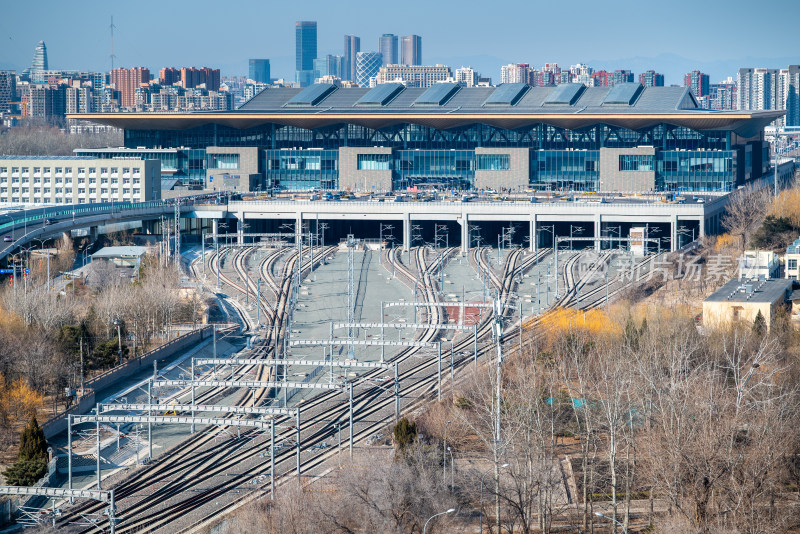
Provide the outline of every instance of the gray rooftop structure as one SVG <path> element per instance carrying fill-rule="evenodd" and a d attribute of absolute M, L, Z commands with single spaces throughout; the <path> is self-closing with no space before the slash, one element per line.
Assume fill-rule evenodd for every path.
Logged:
<path fill-rule="evenodd" d="M 689 111 L 700 109 L 687 87 L 653 87 L 643 88 L 638 84 L 625 84 L 615 87 L 586 87 L 581 90 L 577 84 L 548 87 L 532 87 L 521 84 L 504 84 L 497 87 L 482 87 L 460 88 L 456 84 L 442 83 L 428 88 L 404 88 L 389 101 L 367 102 L 361 99 L 372 90 L 364 88 L 336 88 L 328 84 L 320 84 L 303 89 L 278 87 L 268 87 L 240 107 L 235 113 L 258 112 L 274 112 L 297 103 L 299 99 L 316 113 L 396 111 L 421 112 L 420 103 L 429 105 L 421 110 L 440 111 L 445 110 L 455 113 L 478 112 L 501 113 L 504 106 L 512 113 L 597 113 Z M 564 101 L 558 97 L 566 92 L 572 97 Z M 313 93 L 314 100 L 303 98 Z"/>
<path fill-rule="evenodd" d="M 779 299 L 782 294 L 785 301 L 790 297 L 793 287 L 793 280 L 777 278 L 777 279 L 756 280 L 740 279 L 734 279 L 729 281 L 718 290 L 704 300 L 706 302 L 749 302 L 772 303 Z"/>
<path fill-rule="evenodd" d="M 495 87 L 462 87 L 443 82 L 428 88 L 399 87 L 393 84 L 390 88 L 342 88 L 327 84 L 317 84 L 306 88 L 268 87 L 234 111 L 217 112 L 145 113 L 97 113 L 69 114 L 67 118 L 88 120 L 129 130 L 179 130 L 214 124 L 243 129 L 268 124 L 314 129 L 344 124 L 354 124 L 377 129 L 403 124 L 414 124 L 440 129 L 458 128 L 477 123 L 505 129 L 526 128 L 538 123 L 569 129 L 585 128 L 599 123 L 636 130 L 664 123 L 700 131 L 732 131 L 745 138 L 760 135 L 766 125 L 786 114 L 783 110 L 753 111 L 719 111 L 700 108 L 688 87 L 642 87 L 638 84 L 624 84 L 614 87 L 580 87 L 578 83 L 565 86 L 537 87 L 508 84 Z"/>
<path fill-rule="evenodd" d="M 91 255 L 93 260 L 100 259 L 112 259 L 123 258 L 127 259 L 132 258 L 142 258 L 147 252 L 147 247 L 135 246 L 111 246 L 103 248 Z"/>

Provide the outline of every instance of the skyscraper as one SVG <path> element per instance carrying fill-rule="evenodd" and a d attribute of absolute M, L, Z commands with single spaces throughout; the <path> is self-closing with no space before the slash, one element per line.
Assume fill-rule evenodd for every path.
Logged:
<path fill-rule="evenodd" d="M 310 85 L 313 81 L 314 60 L 317 56 L 317 21 L 298 21 L 296 24 L 296 81 L 302 86 Z"/>
<path fill-rule="evenodd" d="M 38 82 L 44 82 L 42 74 L 43 71 L 49 70 L 46 45 L 45 45 L 44 41 L 39 41 L 35 48 L 35 50 L 31 66 L 22 73 L 22 77 L 29 77 L 31 81 Z"/>
<path fill-rule="evenodd" d="M 396 35 L 392 34 L 383 34 L 379 40 L 379 50 L 382 55 L 383 66 L 391 64 L 398 64 L 398 39 Z"/>
<path fill-rule="evenodd" d="M 382 58 L 380 52 L 358 52 L 356 56 L 356 83 L 361 87 L 369 87 L 370 83 L 370 78 L 376 76 L 378 73 L 382 64 Z"/>
<path fill-rule="evenodd" d="M 337 55 L 328 55 L 314 60 L 314 78 L 316 79 L 325 76 L 334 76 L 340 79 L 343 79 L 344 63 L 344 57 Z"/>
<path fill-rule="evenodd" d="M 401 63 L 405 65 L 422 65 L 422 46 L 421 37 L 416 35 L 402 36 L 401 55 Z"/>
<path fill-rule="evenodd" d="M 39 41 L 35 49 L 34 57 L 32 62 L 31 69 L 40 71 L 49 69 L 46 46 L 44 41 Z"/>
<path fill-rule="evenodd" d="M 248 78 L 259 83 L 270 83 L 270 64 L 269 59 L 249 59 L 249 73 Z"/>
<path fill-rule="evenodd" d="M 345 80 L 355 81 L 357 66 L 357 55 L 360 50 L 360 37 L 349 35 L 344 35 L 344 58 L 345 66 L 342 79 Z"/>
<path fill-rule="evenodd" d="M 684 87 L 688 87 L 692 89 L 693 94 L 697 97 L 702 97 L 710 94 L 709 75 L 703 73 L 696 70 L 684 75 Z"/>

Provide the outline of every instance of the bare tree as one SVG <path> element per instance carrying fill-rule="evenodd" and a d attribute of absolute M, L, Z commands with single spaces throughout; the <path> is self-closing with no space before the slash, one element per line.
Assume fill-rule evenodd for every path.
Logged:
<path fill-rule="evenodd" d="M 722 218 L 722 225 L 728 232 L 741 240 L 741 251 L 745 250 L 750 236 L 760 225 L 768 211 L 770 203 L 770 194 L 767 188 L 759 188 L 749 185 L 736 191 L 730 195 L 725 214 Z"/>

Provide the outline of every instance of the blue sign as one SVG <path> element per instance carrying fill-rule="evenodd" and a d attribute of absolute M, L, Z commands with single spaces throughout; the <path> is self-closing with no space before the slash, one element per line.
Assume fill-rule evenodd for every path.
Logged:
<path fill-rule="evenodd" d="M 7 269 L 3 268 L 5 269 L 0 269 L 0 274 L 12 274 L 14 273 L 14 269 Z"/>
<path fill-rule="evenodd" d="M 26 268 L 23 270 L 25 274 L 29 274 L 29 272 L 30 272 L 28 268 Z"/>

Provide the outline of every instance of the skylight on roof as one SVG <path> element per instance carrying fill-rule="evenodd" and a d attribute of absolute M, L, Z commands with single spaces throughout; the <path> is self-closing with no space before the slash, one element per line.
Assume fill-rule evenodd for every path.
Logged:
<path fill-rule="evenodd" d="M 396 97 L 399 93 L 405 89 L 405 85 L 398 83 L 389 83 L 378 85 L 373 88 L 361 97 L 356 103 L 358 105 L 367 105 L 384 106 Z"/>
<path fill-rule="evenodd" d="M 524 83 L 507 83 L 499 86 L 491 93 L 484 103 L 484 105 L 507 105 L 512 106 L 516 104 L 529 89 L 528 85 Z"/>
<path fill-rule="evenodd" d="M 285 104 L 288 106 L 315 106 L 323 100 L 337 88 L 332 84 L 315 84 L 305 88 L 292 98 Z"/>
<path fill-rule="evenodd" d="M 580 83 L 564 83 L 566 84 L 561 84 L 552 89 L 544 100 L 542 104 L 555 105 L 573 105 L 580 97 L 586 88 L 584 84 Z"/>
<path fill-rule="evenodd" d="M 641 84 L 635 83 L 624 83 L 616 85 L 609 90 L 602 103 L 604 105 L 633 105 L 641 93 L 643 88 Z"/>
<path fill-rule="evenodd" d="M 429 88 L 413 102 L 414 105 L 427 105 L 440 106 L 445 104 L 460 88 L 460 86 L 454 83 L 438 83 Z"/>

